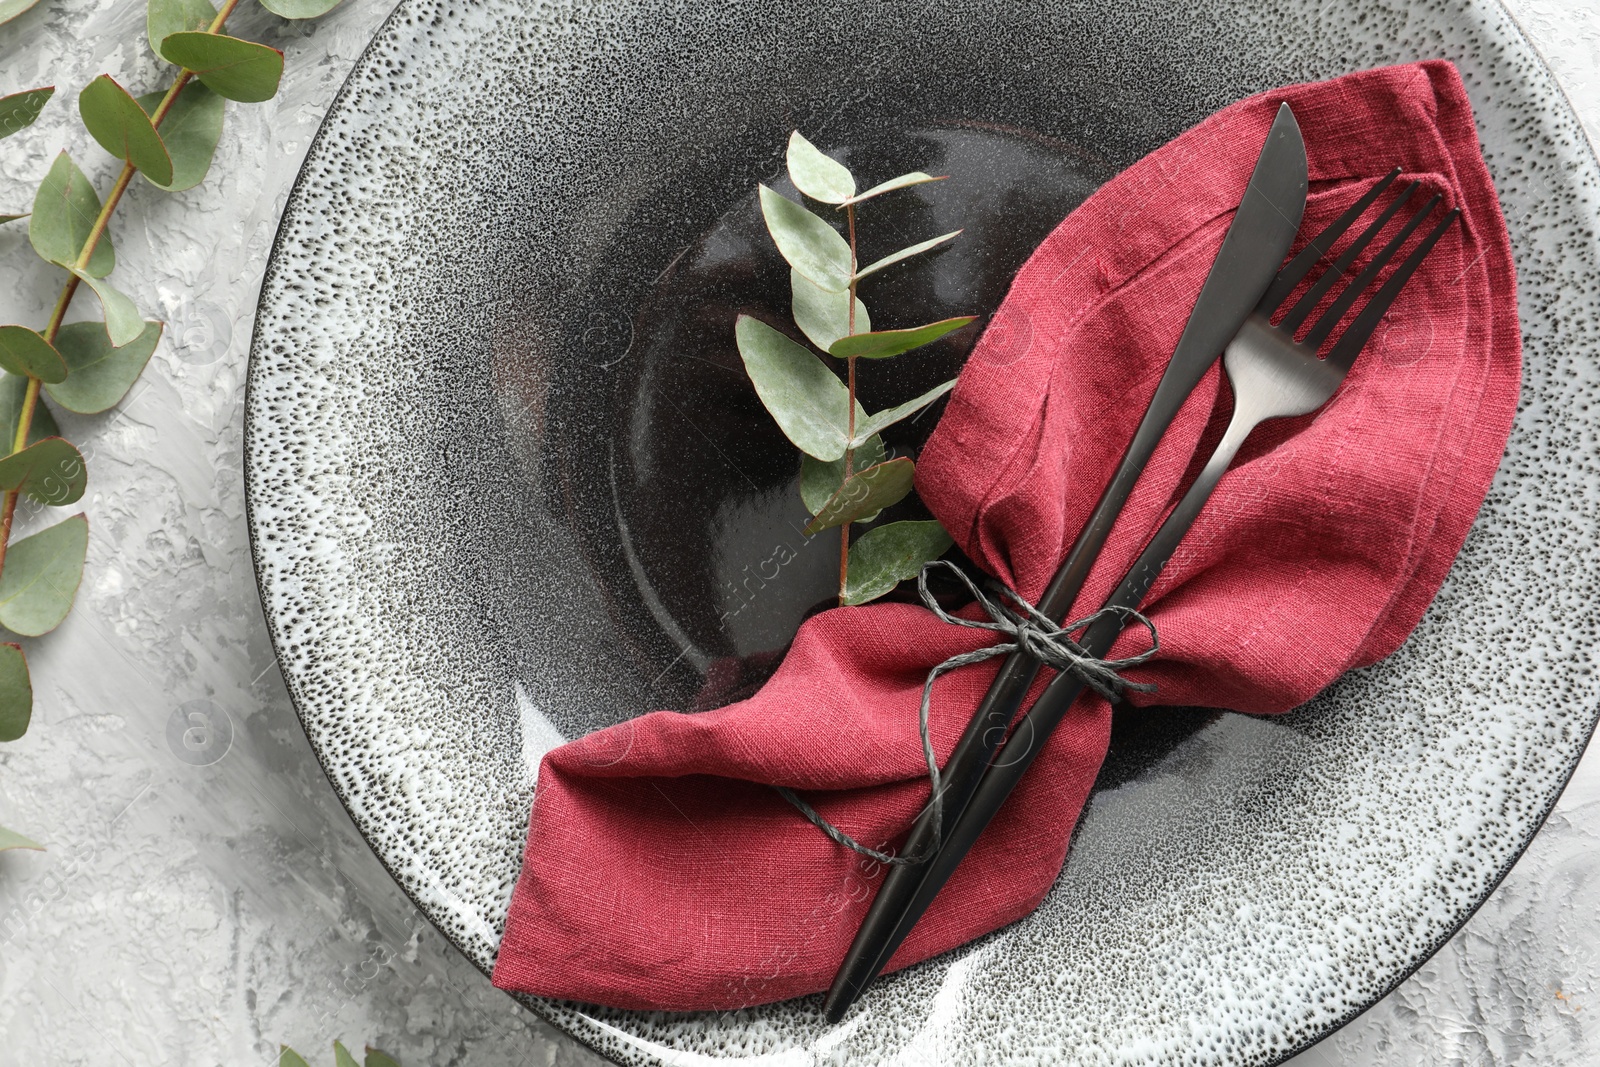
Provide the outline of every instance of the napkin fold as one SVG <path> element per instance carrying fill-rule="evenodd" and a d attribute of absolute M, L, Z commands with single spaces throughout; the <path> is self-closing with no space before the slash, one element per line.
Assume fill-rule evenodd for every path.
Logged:
<path fill-rule="evenodd" d="M 1126 675 L 1159 688 L 1131 702 L 1277 713 L 1301 704 L 1344 672 L 1388 656 L 1420 620 L 1462 544 L 1501 458 L 1518 398 L 1520 347 L 1510 246 L 1458 71 L 1436 60 L 1270 91 L 1229 106 L 1127 169 L 1069 215 L 1028 260 L 974 349 L 918 466 L 918 492 L 970 559 L 1032 601 L 1039 597 L 1110 476 L 1154 390 L 1221 242 L 1279 103 L 1292 105 L 1306 139 L 1311 183 L 1302 235 L 1316 233 L 1394 165 L 1463 212 L 1393 307 L 1334 399 L 1317 414 L 1263 425 L 1252 437 L 1141 608 L 1161 633 L 1160 655 Z M 929 793 L 917 725 L 921 686 L 931 665 L 992 640 L 992 635 L 940 623 L 920 605 L 881 603 L 826 611 L 805 622 L 778 671 L 753 698 L 700 714 L 656 711 L 563 745 L 545 755 L 493 981 L 500 988 L 633 1009 L 733 1009 L 826 989 L 883 875 L 883 868 L 829 841 L 769 787 L 797 789 L 827 818 L 868 845 L 898 844 Z M 1051 887 L 1108 744 L 1111 714 L 1105 701 L 1086 693 L 893 960 L 890 971 L 947 950 L 1029 914 Z M 1196 452 L 1218 436 L 1231 401 L 1218 364 L 1180 412 L 1118 522 L 1073 614 L 1099 607 L 1197 467 Z M 999 659 L 947 673 L 935 688 L 930 732 L 942 763 L 998 668 Z M 1135 652 L 1148 638 L 1134 627 L 1111 655 Z"/>

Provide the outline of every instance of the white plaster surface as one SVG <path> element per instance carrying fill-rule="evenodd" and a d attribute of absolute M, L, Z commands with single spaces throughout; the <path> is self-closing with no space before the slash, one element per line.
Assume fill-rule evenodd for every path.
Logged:
<path fill-rule="evenodd" d="M 408 1066 L 602 1063 L 497 992 L 411 907 L 354 830 L 310 752 L 276 671 L 255 591 L 245 531 L 241 465 L 244 363 L 256 295 L 280 209 L 317 124 L 388 3 L 350 0 L 317 23 L 286 24 L 245 3 L 232 26 L 288 53 L 283 92 L 265 105 L 231 105 L 216 168 L 201 188 L 171 198 L 136 184 L 113 224 L 120 285 L 169 328 L 145 376 L 115 413 L 61 421 L 90 461 L 91 557 L 75 611 L 56 634 L 28 645 L 37 689 L 34 725 L 23 740 L 0 748 L 0 823 L 39 838 L 49 851 L 0 853 L 0 1065 L 266 1065 L 282 1040 L 326 1064 L 332 1039 L 383 1046 Z M 1391 996 L 1292 1065 L 1441 1065 L 1600 1065 L 1600 756 L 1591 752 L 1543 831 L 1497 893 L 1454 940 Z M 142 92 L 164 76 L 145 48 L 140 0 L 49 0 L 0 31 L 0 94 L 51 82 L 63 89 L 36 127 L 0 143 L 0 210 L 22 210 L 56 150 L 67 147 L 104 190 L 115 168 L 75 122 L 75 90 L 101 71 Z M 1513 0 L 1509 5 L 1566 89 L 1593 140 L 1600 140 L 1600 12 L 1585 0 Z M 23 226 L 0 228 L 0 313 L 6 321 L 43 322 L 59 281 L 28 252 Z M 209 720 L 218 760 L 201 766 L 178 735 Z"/>

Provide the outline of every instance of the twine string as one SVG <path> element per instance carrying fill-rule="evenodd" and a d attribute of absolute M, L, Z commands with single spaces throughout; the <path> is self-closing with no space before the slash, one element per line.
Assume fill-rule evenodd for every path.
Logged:
<path fill-rule="evenodd" d="M 918 590 L 923 603 L 944 623 L 966 628 L 983 629 L 1006 635 L 1009 640 L 953 655 L 931 668 L 924 683 L 919 712 L 919 732 L 931 787 L 931 816 L 936 826 L 943 823 L 942 779 L 930 735 L 930 706 L 934 683 L 946 672 L 1020 650 L 1048 666 L 1074 675 L 1086 686 L 1115 704 L 1126 691 L 1154 692 L 1155 684 L 1128 681 L 1119 672 L 1148 661 L 1159 652 L 1159 638 L 1152 620 L 1132 608 L 1108 607 L 1059 626 L 1014 590 L 998 582 L 989 583 L 998 596 L 987 595 L 962 568 L 945 559 L 926 562 L 918 575 Z M 1133 656 L 1107 660 L 1093 656 L 1072 637 L 1106 616 L 1119 616 L 1124 627 L 1136 622 L 1150 634 L 1150 648 Z M 837 844 L 883 864 L 894 866 L 921 864 L 939 848 L 938 836 L 930 837 L 925 847 L 914 854 L 898 856 L 865 846 L 825 818 L 788 787 L 773 786 L 799 813 Z M 945 567 L 962 582 L 990 620 L 960 618 L 947 613 L 927 587 L 927 577 L 934 567 Z"/>

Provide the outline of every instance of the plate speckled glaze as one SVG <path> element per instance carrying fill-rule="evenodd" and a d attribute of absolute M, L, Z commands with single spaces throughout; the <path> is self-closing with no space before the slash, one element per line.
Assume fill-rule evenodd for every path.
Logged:
<path fill-rule="evenodd" d="M 686 248 L 704 263 L 755 180 L 777 174 L 783 137 L 797 125 L 828 146 L 886 146 L 975 174 L 1022 142 L 1067 165 L 1042 218 L 1218 107 L 1257 90 L 1382 64 L 1443 55 L 1462 67 L 1515 249 L 1525 344 L 1524 395 L 1505 461 L 1459 561 L 1421 626 L 1398 653 L 1278 720 L 1173 712 L 1177 725 L 1121 731 L 1060 880 L 1036 914 L 991 936 L 883 980 L 841 1026 L 823 1026 L 816 997 L 726 1014 L 631 1013 L 529 999 L 530 1006 L 602 1052 L 627 1063 L 1269 1064 L 1315 1041 L 1383 995 L 1438 948 L 1496 886 L 1553 805 L 1596 723 L 1600 686 L 1592 661 L 1600 550 L 1600 255 L 1596 161 L 1539 59 L 1499 7 L 1479 1 L 1015 4 L 956 0 L 830 6 L 802 0 L 721 5 L 404 0 L 360 61 L 326 118 L 286 209 L 260 302 L 250 366 L 246 450 L 251 535 L 263 602 L 283 672 L 311 743 L 358 826 L 401 886 L 467 956 L 489 970 L 518 866 L 539 756 L 560 741 L 656 707 L 727 700 L 779 650 L 817 588 L 812 567 L 791 567 L 765 596 L 740 593 L 789 515 L 792 472 L 768 463 L 770 442 L 738 437 L 739 420 L 684 378 L 638 314 Z M 961 310 L 992 311 L 998 261 L 976 266 Z"/>

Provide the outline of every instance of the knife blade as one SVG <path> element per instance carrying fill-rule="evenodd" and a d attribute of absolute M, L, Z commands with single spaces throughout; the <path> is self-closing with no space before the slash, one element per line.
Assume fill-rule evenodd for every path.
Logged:
<path fill-rule="evenodd" d="M 1238 208 L 1153 397 L 1117 469 L 1037 606 L 1059 624 L 1073 605 L 1138 478 L 1180 408 L 1268 288 L 1289 250 L 1304 211 L 1308 174 L 1303 138 L 1288 103 L 1282 104 L 1276 114 Z M 837 1022 L 892 956 L 932 897 L 919 892 L 933 867 L 932 837 L 943 842 L 969 802 L 1041 667 L 1038 661 L 1020 652 L 1008 656 L 943 769 L 943 816 L 936 827 L 931 808 L 924 808 L 900 855 L 930 854 L 922 863 L 891 866 L 837 973 L 823 1007 L 827 1022 Z M 919 896 L 926 898 L 910 915 Z"/>

